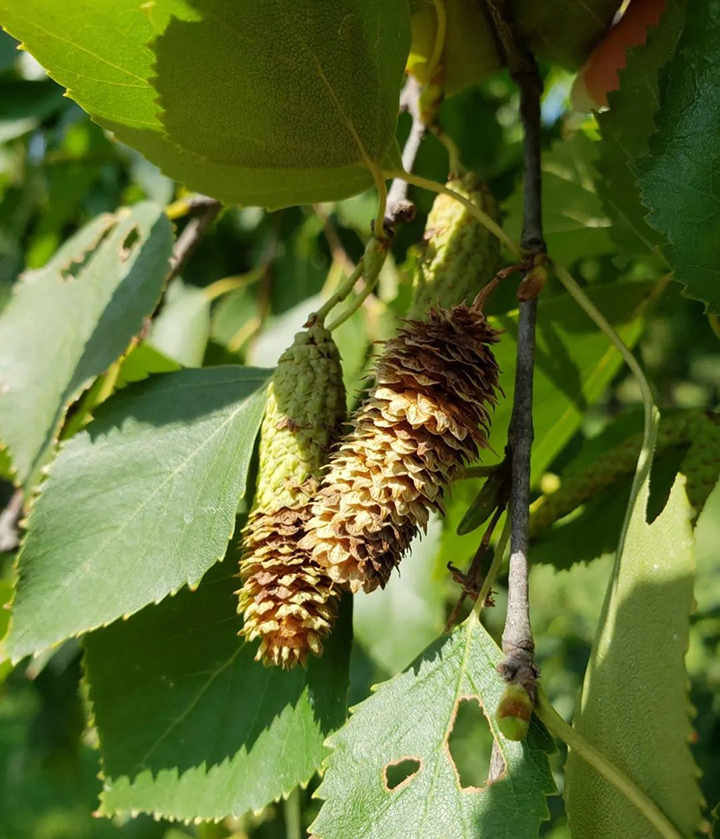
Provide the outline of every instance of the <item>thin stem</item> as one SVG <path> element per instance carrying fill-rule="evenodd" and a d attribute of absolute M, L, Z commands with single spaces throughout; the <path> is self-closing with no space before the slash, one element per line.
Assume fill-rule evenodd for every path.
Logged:
<path fill-rule="evenodd" d="M 533 420 L 533 391 L 537 297 L 519 303 L 516 373 L 513 408 L 508 437 L 508 444 L 511 460 L 511 486 L 510 513 L 511 527 L 507 614 L 501 643 L 506 657 L 497 669 L 506 681 L 523 685 L 534 702 L 539 671 L 534 663 L 534 642 L 530 620 L 528 567 L 531 455 L 534 435 Z M 510 0 L 484 0 L 512 78 L 520 90 L 520 115 L 524 131 L 523 144 L 524 154 L 523 177 L 524 211 L 521 245 L 523 251 L 531 256 L 531 271 L 534 258 L 545 255 L 547 248 L 544 240 L 542 219 L 541 116 L 540 104 L 543 85 L 534 57 L 526 48 L 517 29 Z"/>
<path fill-rule="evenodd" d="M 73 436 L 91 420 L 93 412 L 98 405 L 107 400 L 114 390 L 118 379 L 122 363 L 136 343 L 138 339 L 133 339 L 121 357 L 111 364 L 105 372 L 98 377 L 79 402 L 75 411 L 67 420 L 61 431 L 59 439 L 66 440 Z"/>
<path fill-rule="evenodd" d="M 210 302 L 226 294 L 252 284 L 260 280 L 267 269 L 267 264 L 262 264 L 257 266 L 242 274 L 223 278 L 212 283 L 204 289 L 204 295 Z"/>
<path fill-rule="evenodd" d="M 463 205 L 477 220 L 499 239 L 509 252 L 519 259 L 524 256 L 523 251 L 502 228 L 499 224 L 486 213 L 462 195 L 439 182 L 405 171 L 392 171 L 384 173 L 389 177 L 400 178 L 417 187 L 439 194 L 449 195 Z"/>
<path fill-rule="evenodd" d="M 473 613 L 478 617 L 491 590 L 502 563 L 503 558 L 510 536 L 510 518 L 508 516 L 495 549 L 492 562 L 485 577 L 476 602 L 473 609 Z"/>
<path fill-rule="evenodd" d="M 284 810 L 286 829 L 286 835 L 287 839 L 302 839 L 301 808 L 299 788 L 295 788 L 284 801 Z"/>
<path fill-rule="evenodd" d="M 385 228 L 385 221 L 388 202 L 388 192 L 384 174 L 378 167 L 373 166 L 372 172 L 375 182 L 378 195 L 378 209 L 376 215 L 374 227 L 374 234 L 377 239 L 388 239 L 388 234 Z"/>
<path fill-rule="evenodd" d="M 436 28 L 432 54 L 428 63 L 427 74 L 427 78 L 432 82 L 440 66 L 442 56 L 445 46 L 447 23 L 447 14 L 444 0 L 433 0 L 436 16 Z"/>
<path fill-rule="evenodd" d="M 221 202 L 210 199 L 205 199 L 200 205 L 200 212 L 190 220 L 176 241 L 170 263 L 170 270 L 167 280 L 168 282 L 180 274 L 186 265 L 204 235 L 221 210 Z"/>
<path fill-rule="evenodd" d="M 331 332 L 347 321 L 355 312 L 359 310 L 362 305 L 372 292 L 376 286 L 379 278 L 379 273 L 372 281 L 366 282 L 364 287 L 347 309 L 326 327 Z"/>
<path fill-rule="evenodd" d="M 508 437 L 508 443 L 511 455 L 511 493 L 510 508 L 511 530 L 511 547 L 508 576 L 508 597 L 506 621 L 502 639 L 503 650 L 506 654 L 505 674 L 513 680 L 519 671 L 531 671 L 534 648 L 529 610 L 528 558 L 531 455 L 534 434 L 532 414 L 536 316 L 537 312 L 537 299 L 520 304 L 518 327 L 516 373 L 513 408 Z"/>
<path fill-rule="evenodd" d="M 235 353 L 239 351 L 245 342 L 249 340 L 262 326 L 262 319 L 258 316 L 254 316 L 247 321 L 232 337 L 227 344 L 227 348 L 230 353 Z"/>
<path fill-rule="evenodd" d="M 122 364 L 127 354 L 127 350 L 126 353 L 112 364 L 101 378 L 101 383 L 97 393 L 95 408 L 108 399 L 114 391 L 118 380 Z"/>
<path fill-rule="evenodd" d="M 466 467 L 464 474 L 461 476 L 461 480 L 465 479 L 484 478 L 488 477 L 498 470 L 502 466 L 503 462 L 498 462 L 500 463 L 489 465 L 482 465 Z"/>
<path fill-rule="evenodd" d="M 363 275 L 364 259 L 361 258 L 351 275 L 348 278 L 340 287 L 323 305 L 317 312 L 316 316 L 319 322 L 323 322 L 332 309 L 338 304 L 345 300 L 352 291 L 359 278 Z"/>
<path fill-rule="evenodd" d="M 633 480 L 630 497 L 617 550 L 618 558 L 622 554 L 634 506 L 651 466 L 652 458 L 658 431 L 659 413 L 655 403 L 651 387 L 641 367 L 636 358 L 614 329 L 565 268 L 557 263 L 553 263 L 555 274 L 568 292 L 619 351 L 636 379 L 640 388 L 644 409 L 644 427 L 643 444 L 638 460 Z"/>
<path fill-rule="evenodd" d="M 427 128 L 421 117 L 419 104 L 420 88 L 419 82 L 413 76 L 408 76 L 400 98 L 401 111 L 406 111 L 410 114 L 412 121 L 410 132 L 403 148 L 402 157 L 403 169 L 409 172 L 413 169 L 417 155 L 427 132 Z M 385 221 L 392 226 L 396 210 L 407 202 L 407 182 L 404 178 L 394 177 L 388 196 L 388 216 Z"/>
<path fill-rule="evenodd" d="M 448 162 L 450 174 L 457 176 L 464 174 L 465 170 L 462 164 L 458 145 L 448 133 L 438 124 L 430 128 L 433 134 L 445 147 L 448 154 L 449 162 Z"/>
<path fill-rule="evenodd" d="M 602 753 L 561 717 L 551 704 L 541 686 L 538 691 L 535 713 L 551 733 L 564 742 L 580 757 L 588 763 L 636 807 L 664 839 L 684 839 L 684 837 L 648 796 L 619 768 L 605 757 Z"/>

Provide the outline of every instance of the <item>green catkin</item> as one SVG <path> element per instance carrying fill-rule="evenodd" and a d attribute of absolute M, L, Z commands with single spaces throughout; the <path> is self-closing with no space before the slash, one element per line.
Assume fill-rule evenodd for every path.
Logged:
<path fill-rule="evenodd" d="M 662 417 L 655 451 L 657 456 L 674 448 L 687 447 L 687 451 L 679 470 L 687 477 L 686 490 L 697 519 L 720 475 L 720 416 L 706 411 L 684 411 Z M 641 432 L 629 436 L 620 443 L 607 450 L 583 469 L 572 471 L 562 477 L 562 483 L 556 491 L 542 497 L 533 508 L 530 524 L 530 536 L 535 537 L 575 509 L 634 472 L 643 439 Z"/>
<path fill-rule="evenodd" d="M 260 463 L 254 505 L 243 533 L 243 549 L 240 568 L 243 584 L 239 594 L 239 610 L 244 616 L 243 635 L 249 640 L 261 639 L 257 657 L 266 663 L 288 667 L 305 662 L 308 653 L 322 654 L 322 639 L 330 632 L 336 611 L 338 594 L 333 583 L 308 552 L 297 547 L 309 515 L 309 504 L 345 415 L 345 395 L 338 351 L 328 330 L 320 323 L 313 323 L 305 330 L 297 334 L 291 347 L 283 353 L 269 386 L 267 405 L 260 436 Z"/>
<path fill-rule="evenodd" d="M 500 248 L 498 238 L 491 233 L 458 201 L 447 195 L 437 195 L 427 220 L 423 241 L 413 279 L 413 298 L 408 317 L 415 319 L 425 318 L 432 307 L 450 308 L 464 302 L 471 302 L 480 290 L 490 282 L 500 268 Z M 446 186 L 462 195 L 497 221 L 500 222 L 500 213 L 496 202 L 489 190 L 472 172 L 450 181 Z"/>
<path fill-rule="evenodd" d="M 701 513 L 710 494 L 720 478 L 720 414 L 702 410 L 690 417 L 688 431 L 690 446 L 681 464 L 680 471 L 687 477 L 686 491 L 696 519 Z"/>

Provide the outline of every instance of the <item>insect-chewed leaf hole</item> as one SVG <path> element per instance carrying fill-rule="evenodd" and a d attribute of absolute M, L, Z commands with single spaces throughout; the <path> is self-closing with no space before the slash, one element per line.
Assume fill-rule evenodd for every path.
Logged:
<path fill-rule="evenodd" d="M 102 230 L 96 240 L 88 244 L 82 255 L 66 264 L 60 271 L 63 281 L 69 281 L 78 279 L 81 274 L 91 261 L 106 239 L 108 239 L 116 227 L 116 223 L 114 221 Z"/>
<path fill-rule="evenodd" d="M 448 739 L 448 749 L 458 775 L 460 784 L 463 789 L 482 787 L 486 782 L 489 768 L 493 737 L 487 720 L 477 697 L 462 698 L 458 706 L 453 727 Z"/>
<path fill-rule="evenodd" d="M 134 225 L 125 237 L 121 246 L 120 256 L 122 261 L 126 261 L 131 255 L 133 250 L 141 241 L 141 237 L 139 229 Z"/>
<path fill-rule="evenodd" d="M 402 784 L 412 778 L 421 769 L 421 762 L 415 758 L 406 758 L 399 761 L 388 764 L 384 767 L 383 774 L 386 788 L 390 791 L 394 790 Z"/>

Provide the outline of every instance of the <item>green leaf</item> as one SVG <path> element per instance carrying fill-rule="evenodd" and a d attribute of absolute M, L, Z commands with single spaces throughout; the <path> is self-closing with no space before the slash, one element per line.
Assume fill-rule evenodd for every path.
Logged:
<path fill-rule="evenodd" d="M 555 791 L 546 753 L 551 746 L 544 730 L 535 723 L 523 744 L 506 740 L 500 733 L 493 717 L 505 685 L 495 669 L 503 655 L 473 614 L 466 623 L 432 645 L 406 671 L 378 687 L 376 693 L 353 709 L 349 722 L 328 740 L 331 751 L 323 781 L 316 794 L 325 802 L 312 829 L 318 839 L 346 839 L 350 836 L 371 836 L 377 839 L 411 836 L 415 839 L 453 839 L 481 835 L 485 839 L 537 837 L 541 820 L 548 817 L 546 797 Z M 489 786 L 463 788 L 447 744 L 461 699 L 475 699 L 482 707 L 505 762 L 506 772 Z M 401 785 L 391 790 L 386 784 L 386 767 L 408 759 L 419 765 L 417 772 Z"/>
<path fill-rule="evenodd" d="M 412 543 L 410 552 L 403 562 L 401 573 L 393 575 L 385 588 L 370 595 L 358 594 L 354 602 L 354 636 L 371 658 L 392 676 L 407 666 L 442 632 L 445 618 L 444 593 L 439 581 L 433 578 L 434 558 L 438 551 L 442 524 L 440 520 L 432 519 L 426 534 Z"/>
<path fill-rule="evenodd" d="M 0 73 L 4 73 L 12 68 L 18 56 L 17 48 L 18 44 L 12 37 L 0 30 Z"/>
<path fill-rule="evenodd" d="M 542 157 L 543 184 L 543 217 L 545 236 L 551 256 L 562 263 L 571 264 L 577 260 L 614 252 L 613 242 L 610 237 L 611 223 L 594 189 L 592 163 L 595 154 L 594 143 L 582 133 L 576 133 L 571 139 L 556 142 Z M 505 226 L 512 239 L 519 239 L 523 221 L 523 194 L 521 189 L 516 189 L 504 207 L 507 214 Z"/>
<path fill-rule="evenodd" d="M 28 518 L 27 534 L 19 555 L 19 577 L 6 649 L 13 660 L 41 651 L 66 638 L 106 624 L 172 594 L 185 584 L 195 587 L 209 567 L 222 558 L 234 529 L 238 500 L 244 494 L 249 464 L 264 406 L 267 371 L 249 368 L 217 367 L 162 375 L 125 389 L 99 408 L 96 420 L 66 444 L 55 461 Z"/>
<path fill-rule="evenodd" d="M 184 284 L 179 277 L 169 287 L 162 310 L 153 323 L 148 340 L 161 353 L 187 367 L 196 367 L 202 365 L 209 338 L 211 325 L 210 312 L 210 301 L 202 289 Z"/>
<path fill-rule="evenodd" d="M 641 787 L 685 836 L 693 836 L 700 825 L 702 796 L 689 744 L 691 730 L 684 658 L 689 638 L 689 615 L 693 605 L 694 562 L 690 507 L 685 493 L 683 477 L 677 478 L 664 511 L 651 525 L 645 521 L 650 486 L 646 479 L 634 508 L 622 553 L 618 556 L 586 673 L 581 708 L 574 727 Z M 587 763 L 571 752 L 566 769 L 567 809 L 574 839 L 631 839 L 660 836 L 629 801 Z"/>
<path fill-rule="evenodd" d="M 0 639 L 4 637 L 8 628 L 10 615 L 8 608 L 12 598 L 13 588 L 13 581 L 9 578 L 2 578 L 0 581 Z M 4 682 L 12 668 L 10 661 L 4 661 L 0 663 L 0 685 Z"/>
<path fill-rule="evenodd" d="M 256 204 L 271 208 L 345 198 L 374 184 L 368 165 L 397 168 L 399 152 L 394 141 L 398 96 L 409 46 L 409 12 L 406 0 L 254 0 L 240 4 L 224 0 L 158 0 L 146 13 L 140 0 L 124 0 L 101 8 L 91 0 L 68 0 L 60 9 L 54 0 L 29 0 L 20 9 L 13 0 L 0 0 L 3 23 L 96 120 L 186 185 L 231 203 Z"/>
<path fill-rule="evenodd" d="M 164 112 L 162 119 L 169 140 L 191 154 L 226 169 L 231 178 L 218 196 L 228 201 L 277 207 L 320 200 L 326 185 L 339 184 L 348 196 L 372 184 L 368 166 L 381 166 L 394 141 L 399 91 L 409 44 L 409 12 L 406 0 L 335 0 L 319 3 L 315 0 L 257 0 L 240 4 L 230 0 L 193 0 L 201 20 L 189 22 L 173 20 L 153 46 L 157 57 L 155 82 Z"/>
<path fill-rule="evenodd" d="M 569 296 L 563 294 L 539 301 L 533 418 L 535 427 L 535 442 L 533 448 L 533 479 L 537 480 L 577 430 L 588 406 L 593 404 L 602 394 L 622 364 L 621 357 L 595 325 Z M 624 282 L 587 288 L 587 294 L 629 346 L 633 346 L 642 331 L 642 312 L 655 283 L 650 282 Z M 517 311 L 492 319 L 495 326 L 507 331 L 494 351 L 502 372 L 500 383 L 506 394 L 513 394 L 517 327 Z M 509 398 L 500 401 L 492 421 L 490 443 L 498 455 L 502 453 L 506 442 L 512 404 Z"/>
<path fill-rule="evenodd" d="M 662 237 L 646 223 L 647 208 L 641 204 L 639 187 L 630 165 L 648 153 L 649 141 L 655 129 L 655 118 L 659 108 L 659 74 L 674 52 L 682 30 L 687 0 L 669 0 L 667 8 L 657 27 L 650 27 L 646 43 L 628 51 L 626 69 L 619 71 L 620 85 L 619 90 L 608 93 L 610 109 L 596 116 L 603 139 L 597 144 L 598 154 L 596 188 L 607 214 L 614 220 L 610 235 L 624 256 L 628 258 L 635 256 L 641 243 L 651 250 L 661 243 Z"/>
<path fill-rule="evenodd" d="M 647 221 L 663 233 L 667 242 L 664 253 L 678 280 L 687 286 L 686 295 L 705 302 L 710 311 L 720 312 L 720 267 L 717 260 L 717 243 L 720 236 L 720 216 L 718 209 L 720 186 L 716 174 L 720 165 L 720 149 L 716 140 L 720 132 L 720 79 L 714 59 L 720 49 L 720 0 L 710 0 L 704 3 L 688 3 L 686 24 L 675 53 L 661 75 L 660 104 L 656 117 L 657 131 L 651 138 L 648 155 L 637 162 L 636 167 L 644 202 L 651 211 Z"/>
<path fill-rule="evenodd" d="M 68 405 L 126 349 L 132 337 L 141 329 L 143 318 L 152 312 L 162 292 L 172 246 L 171 224 L 158 207 L 147 203 L 98 217 L 67 242 L 44 268 L 25 274 L 0 318 L 0 437 L 9 449 L 19 481 L 29 484 L 48 455 Z"/>
<path fill-rule="evenodd" d="M 144 340 L 133 348 L 122 360 L 115 385 L 115 389 L 118 390 L 130 384 L 142 381 L 155 374 L 174 372 L 181 368 L 180 364 L 164 355 Z"/>
<path fill-rule="evenodd" d="M 218 819 L 259 809 L 311 778 L 325 755 L 324 739 L 345 720 L 350 641 L 350 603 L 345 602 L 337 625 L 325 645 L 324 656 L 288 672 L 252 661 L 256 649 L 236 637 L 241 625 L 237 610 L 235 569 L 224 564 L 210 572 L 196 591 L 185 591 L 128 619 L 87 636 L 85 667 L 105 773 L 100 812 L 107 814 L 144 811 L 181 820 Z"/>

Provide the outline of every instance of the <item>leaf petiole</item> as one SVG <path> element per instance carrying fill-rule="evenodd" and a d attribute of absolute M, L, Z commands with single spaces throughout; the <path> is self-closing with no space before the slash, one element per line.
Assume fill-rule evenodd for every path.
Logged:
<path fill-rule="evenodd" d="M 556 275 L 567 291 L 619 351 L 636 379 L 640 388 L 644 410 L 644 429 L 642 449 L 639 456 L 616 555 L 619 559 L 622 554 L 632 513 L 641 489 L 649 474 L 658 431 L 660 414 L 655 404 L 651 387 L 639 363 L 633 354 L 614 329 L 565 268 L 557 263 L 552 263 Z"/>
<path fill-rule="evenodd" d="M 524 253 L 520 247 L 490 216 L 459 193 L 438 182 L 403 170 L 384 172 L 385 177 L 402 179 L 414 186 L 439 194 L 449 195 L 463 205 L 478 221 L 497 237 L 509 252 L 519 259 L 523 259 Z"/>
<path fill-rule="evenodd" d="M 363 273 L 364 263 L 364 259 L 361 258 L 353 271 L 346 281 L 339 288 L 323 305 L 316 313 L 316 318 L 322 323 L 332 309 L 338 304 L 346 299 Z"/>

